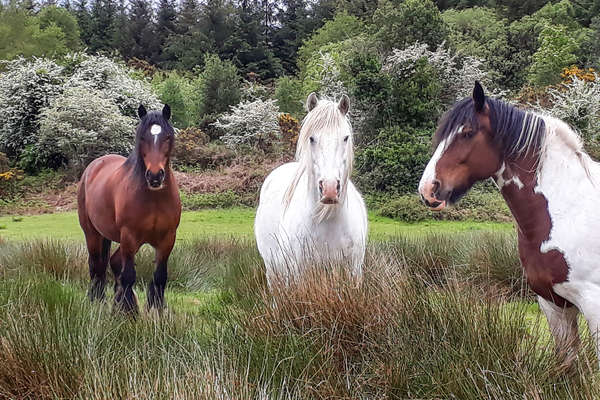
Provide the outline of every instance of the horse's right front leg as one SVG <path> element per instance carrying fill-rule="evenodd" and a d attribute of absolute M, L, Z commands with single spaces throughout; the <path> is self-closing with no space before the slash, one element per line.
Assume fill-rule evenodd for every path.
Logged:
<path fill-rule="evenodd" d="M 552 334 L 554 338 L 557 355 L 565 365 L 570 366 L 577 356 L 579 345 L 579 336 L 577 322 L 577 316 L 579 312 L 577 308 L 573 306 L 569 307 L 560 307 L 538 295 L 538 302 L 547 319 Z"/>
<path fill-rule="evenodd" d="M 115 308 L 128 314 L 138 314 L 138 305 L 137 298 L 133 289 L 136 280 L 135 261 L 134 263 L 135 255 L 140 246 L 135 240 L 126 233 L 122 233 L 121 238 L 120 252 L 121 270 L 118 279 L 118 287 L 115 296 Z"/>

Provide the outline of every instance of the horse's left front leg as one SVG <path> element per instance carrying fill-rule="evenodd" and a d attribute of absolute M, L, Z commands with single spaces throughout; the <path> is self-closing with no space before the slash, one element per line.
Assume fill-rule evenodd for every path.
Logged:
<path fill-rule="evenodd" d="M 156 248 L 156 269 L 154 273 L 152 281 L 149 283 L 147 306 L 149 310 L 154 307 L 160 310 L 165 307 L 164 295 L 167 279 L 167 262 L 175 242 L 175 233 L 167 236 Z"/>

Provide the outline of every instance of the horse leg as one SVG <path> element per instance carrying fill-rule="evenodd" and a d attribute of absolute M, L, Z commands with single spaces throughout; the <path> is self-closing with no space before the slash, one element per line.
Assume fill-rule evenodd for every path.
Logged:
<path fill-rule="evenodd" d="M 559 307 L 553 303 L 539 296 L 538 297 L 538 302 L 547 319 L 552 334 L 554 338 L 556 350 L 558 355 L 566 365 L 571 365 L 577 355 L 579 344 L 579 337 L 577 323 L 578 309 L 575 307 Z"/>
<path fill-rule="evenodd" d="M 121 237 L 120 255 L 121 261 L 121 271 L 118 280 L 118 287 L 115 296 L 115 308 L 128 314 L 137 314 L 138 310 L 138 303 L 133 288 L 136 278 L 135 264 L 134 259 L 140 244 L 133 238 L 135 237 L 127 232 L 122 232 Z"/>
<path fill-rule="evenodd" d="M 114 291 L 116 295 L 116 293 L 119 285 L 118 284 L 121 271 L 122 267 L 122 262 L 121 258 L 120 247 L 117 248 L 117 249 L 110 258 L 110 264 L 111 270 L 113 274 L 114 280 Z"/>
<path fill-rule="evenodd" d="M 90 287 L 88 291 L 88 297 L 91 301 L 98 300 L 104 300 L 106 280 L 106 271 L 108 263 L 108 257 L 111 245 L 111 241 L 104 238 L 94 229 L 85 231 L 86 240 L 89 256 L 88 260 L 90 279 Z"/>
<path fill-rule="evenodd" d="M 590 291 L 583 296 L 580 302 L 581 311 L 583 314 L 588 324 L 588 328 L 596 345 L 597 355 L 600 362 L 600 300 L 599 298 L 600 294 L 598 290 Z"/>
<path fill-rule="evenodd" d="M 149 284 L 148 290 L 147 309 L 154 307 L 160 310 L 164 307 L 164 292 L 167 280 L 167 262 L 175 242 L 175 233 L 163 241 L 156 249 L 156 269 L 154 273 L 152 281 Z"/>

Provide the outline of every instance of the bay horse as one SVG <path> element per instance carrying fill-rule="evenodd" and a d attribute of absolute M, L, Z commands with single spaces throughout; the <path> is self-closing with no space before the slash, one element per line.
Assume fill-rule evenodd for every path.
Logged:
<path fill-rule="evenodd" d="M 308 96 L 306 105 L 308 113 L 302 123 L 297 144 L 295 161 L 280 166 L 270 173 L 261 187 L 259 204 L 255 221 L 255 233 L 258 249 L 265 263 L 269 286 L 274 278 L 288 279 L 301 272 L 302 268 L 313 262 L 343 261 L 351 265 L 353 275 L 360 277 L 365 253 L 367 230 L 367 213 L 362 197 L 350 180 L 354 156 L 352 129 L 347 115 L 350 103 L 346 94 L 337 102 L 324 99 L 319 100 L 314 92 Z"/>
<path fill-rule="evenodd" d="M 134 148 L 128 158 L 118 155 L 106 155 L 91 162 L 82 175 L 78 188 L 78 212 L 80 225 L 84 233 L 89 256 L 89 270 L 91 283 L 88 295 L 91 300 L 104 299 L 107 267 L 109 263 L 115 279 L 115 308 L 128 313 L 138 313 L 137 301 L 133 288 L 136 278 L 134 258 L 139 248 L 147 242 L 156 250 L 156 269 L 148 289 L 147 306 L 161 309 L 164 305 L 164 294 L 167 278 L 167 262 L 174 245 L 181 214 L 181 205 L 177 183 L 170 167 L 170 155 L 174 145 L 175 133 L 169 122 L 171 111 L 169 106 L 165 105 L 161 112 L 153 111 L 148 113 L 142 104 L 138 110 L 139 121 Z M 121 244 L 109 259 L 111 245 L 113 241 Z"/>
<path fill-rule="evenodd" d="M 424 203 L 435 211 L 458 201 L 475 183 L 491 177 L 496 182 L 518 225 L 518 248 L 521 262 L 529 285 L 538 296 L 539 305 L 546 316 L 558 351 L 569 365 L 576 355 L 579 339 L 576 317 L 580 311 L 586 319 L 600 355 L 600 265 L 600 216 L 596 202 L 600 196 L 598 181 L 600 165 L 586 154 L 579 136 L 564 122 L 555 118 L 519 109 L 502 101 L 486 97 L 483 88 L 476 81 L 472 97 L 458 102 L 441 119 L 433 140 L 436 149 L 423 174 L 418 189 Z"/>

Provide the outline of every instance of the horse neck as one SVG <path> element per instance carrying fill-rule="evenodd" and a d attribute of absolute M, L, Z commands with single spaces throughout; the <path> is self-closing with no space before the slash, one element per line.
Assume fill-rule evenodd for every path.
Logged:
<path fill-rule="evenodd" d="M 571 149 L 566 148 L 563 142 L 552 137 L 539 156 L 527 155 L 511 161 L 506 160 L 494 178 L 518 225 L 520 237 L 536 241 L 547 240 L 552 223 L 548 205 L 547 185 L 564 188 L 564 196 L 569 196 L 569 185 L 575 185 L 580 184 L 581 179 L 586 179 L 587 170 L 581 158 Z"/>

